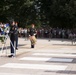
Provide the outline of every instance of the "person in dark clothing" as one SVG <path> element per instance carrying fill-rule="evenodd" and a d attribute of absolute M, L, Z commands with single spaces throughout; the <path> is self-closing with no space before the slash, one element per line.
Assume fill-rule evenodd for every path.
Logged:
<path fill-rule="evenodd" d="M 7 56 L 10 57 L 14 57 L 16 52 L 15 53 L 16 49 L 15 51 L 15 45 L 14 47 L 16 39 L 15 36 L 16 38 L 16 26 L 14 20 L 11 25 L 9 33 L 10 35 L 10 45 L 11 51 L 11 55 Z"/>
<path fill-rule="evenodd" d="M 15 49 L 18 50 L 18 23 L 16 21 L 15 25 L 16 29 L 15 30 L 16 33 L 15 34 L 16 44 Z"/>
<path fill-rule="evenodd" d="M 34 48 L 36 41 L 36 36 L 35 38 L 36 32 L 35 25 L 33 23 L 32 26 L 29 31 L 29 36 L 31 43 L 31 48 Z"/>

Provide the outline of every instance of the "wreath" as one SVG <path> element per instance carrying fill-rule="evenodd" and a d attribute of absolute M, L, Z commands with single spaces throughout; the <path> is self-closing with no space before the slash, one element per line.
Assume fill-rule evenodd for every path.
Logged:
<path fill-rule="evenodd" d="M 5 43 L 5 37 L 7 33 L 8 35 L 9 27 L 5 27 L 7 28 L 2 28 L 2 32 L 4 32 L 0 35 L 0 39 L 1 43 Z"/>
<path fill-rule="evenodd" d="M 0 35 L 0 39 L 1 43 L 4 43 L 5 41 L 5 35 Z"/>

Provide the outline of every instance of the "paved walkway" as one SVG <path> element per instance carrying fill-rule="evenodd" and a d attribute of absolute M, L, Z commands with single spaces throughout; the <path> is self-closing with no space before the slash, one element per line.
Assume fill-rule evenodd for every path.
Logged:
<path fill-rule="evenodd" d="M 1 61 L 0 64 L 0 75 L 76 75 L 76 43 L 73 44 L 73 46 L 71 41 L 64 40 L 60 40 L 54 39 L 53 41 L 53 39 L 49 41 L 46 39 L 38 39 L 36 45 L 34 49 L 31 49 L 30 46 L 30 41 L 28 40 L 22 39 L 24 38 L 19 38 L 19 48 L 20 49 L 16 50 L 16 57 L 14 58 L 10 58 L 10 59 L 6 56 L 10 54 L 9 41 L 10 41 L 8 38 L 6 46 L 7 48 L 7 52 L 6 49 L 2 51 L 0 51 L 0 56 L 1 54 L 0 61 Z"/>

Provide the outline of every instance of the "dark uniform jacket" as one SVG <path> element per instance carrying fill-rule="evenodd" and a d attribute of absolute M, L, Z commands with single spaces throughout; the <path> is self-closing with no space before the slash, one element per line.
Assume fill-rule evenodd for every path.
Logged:
<path fill-rule="evenodd" d="M 34 28 L 30 28 L 29 32 L 29 36 L 31 36 L 36 35 L 36 29 Z"/>
<path fill-rule="evenodd" d="M 15 37 L 16 37 L 17 29 L 15 25 L 14 25 L 10 27 L 10 33 L 9 31 L 10 35 L 10 39 L 12 40 L 16 40 Z"/>

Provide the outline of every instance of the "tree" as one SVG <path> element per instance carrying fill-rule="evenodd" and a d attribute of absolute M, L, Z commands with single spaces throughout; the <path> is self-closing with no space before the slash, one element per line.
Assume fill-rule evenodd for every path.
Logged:
<path fill-rule="evenodd" d="M 19 22 L 20 26 L 23 26 L 24 27 L 31 24 L 31 23 L 35 23 L 36 25 L 40 27 L 40 26 L 45 25 L 49 25 L 53 27 L 57 27 L 68 28 L 72 28 L 76 27 L 76 1 L 74 0 L 1 0 L 0 3 L 0 16 L 2 17 L 1 20 L 3 20 L 8 19 L 10 21 L 15 20 Z M 5 16 L 5 19 L 4 18 Z"/>

